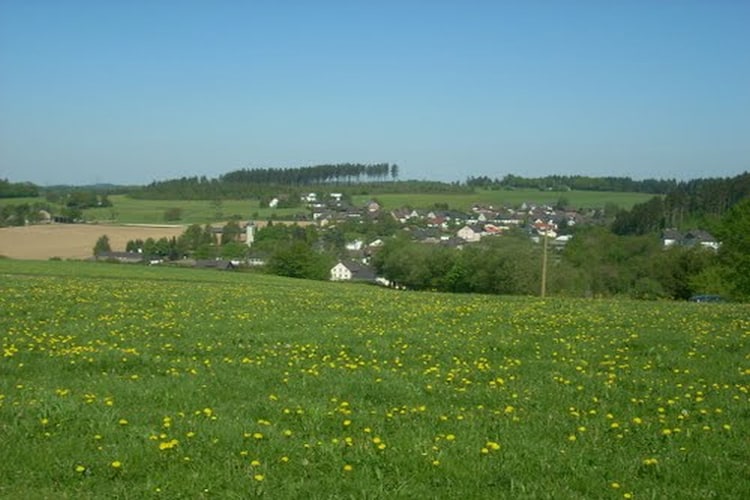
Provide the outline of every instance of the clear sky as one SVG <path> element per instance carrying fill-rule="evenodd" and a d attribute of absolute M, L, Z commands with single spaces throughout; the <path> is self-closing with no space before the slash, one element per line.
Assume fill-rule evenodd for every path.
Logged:
<path fill-rule="evenodd" d="M 156 180 L 195 175 L 213 177 L 239 168 L 294 167 L 326 163 L 398 163 L 403 179 L 465 180 L 467 176 L 576 174 L 684 179 L 734 175 L 750 170 L 750 0 L 546 1 L 415 0 L 379 1 L 0 0 L 0 178 L 44 184 L 147 183 Z"/>

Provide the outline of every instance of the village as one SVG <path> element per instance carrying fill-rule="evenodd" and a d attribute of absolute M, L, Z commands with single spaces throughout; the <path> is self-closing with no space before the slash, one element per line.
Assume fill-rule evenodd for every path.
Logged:
<path fill-rule="evenodd" d="M 489 238 L 500 238 L 509 233 L 526 235 L 535 243 L 548 245 L 552 252 L 560 252 L 573 237 L 574 228 L 589 225 L 605 225 L 608 221 L 603 209 L 580 210 L 569 207 L 525 202 L 517 207 L 500 207 L 475 204 L 468 213 L 445 207 L 426 209 L 405 207 L 387 211 L 375 198 L 360 206 L 355 206 L 341 193 L 332 192 L 321 195 L 313 192 L 303 194 L 300 201 L 307 211 L 289 219 L 273 218 L 267 221 L 235 221 L 228 224 L 214 224 L 207 226 L 218 245 L 231 241 L 246 247 L 241 256 L 230 258 L 183 258 L 173 262 L 182 265 L 223 270 L 242 268 L 261 268 L 266 265 L 269 256 L 267 250 L 259 250 L 256 244 L 257 234 L 270 224 L 314 226 L 322 239 L 336 231 L 338 237 L 349 236 L 340 246 L 335 264 L 329 270 L 330 281 L 354 281 L 375 283 L 386 286 L 391 284 L 387 279 L 378 276 L 372 264 L 372 256 L 384 245 L 387 238 L 398 232 L 415 242 L 461 249 Z M 690 247 L 698 245 L 716 251 L 719 247 L 718 240 L 705 231 L 696 230 L 681 233 L 673 228 L 662 231 L 663 247 L 680 246 Z M 138 248 L 125 251 L 107 251 L 96 254 L 94 260 L 158 265 L 167 263 L 168 259 Z M 380 233 L 369 237 L 363 227 L 387 221 Z M 273 197 L 268 203 L 269 208 L 277 207 L 282 197 Z"/>

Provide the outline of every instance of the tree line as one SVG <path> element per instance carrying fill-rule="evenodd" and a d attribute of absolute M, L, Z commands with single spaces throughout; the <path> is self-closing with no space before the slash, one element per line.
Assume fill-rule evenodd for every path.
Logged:
<path fill-rule="evenodd" d="M 395 181 L 399 174 L 399 167 L 395 164 L 380 163 L 374 164 L 344 163 L 340 164 L 326 164 L 307 167 L 287 168 L 265 168 L 245 169 L 237 170 L 223 175 L 218 179 L 223 182 L 243 184 L 262 184 L 296 186 L 304 186 L 326 184 L 333 184 L 361 182 L 363 180 L 383 182 L 390 178 Z"/>
<path fill-rule="evenodd" d="M 35 197 L 39 196 L 39 187 L 29 182 L 12 183 L 6 179 L 0 179 L 0 198 L 10 198 L 31 197 Z"/>
<path fill-rule="evenodd" d="M 655 179 L 635 180 L 629 177 L 595 177 L 576 175 L 569 176 L 561 175 L 553 175 L 541 177 L 524 177 L 511 174 L 507 174 L 502 179 L 485 176 L 469 177 L 466 182 L 467 185 L 487 189 L 508 189 L 519 188 L 559 191 L 575 190 L 592 191 L 627 192 L 634 192 L 660 194 L 665 194 L 673 190 L 678 184 L 676 180 L 670 179 Z"/>
<path fill-rule="evenodd" d="M 698 179 L 679 183 L 666 196 L 653 198 L 643 203 L 634 205 L 631 210 L 623 210 L 619 212 L 612 226 L 612 232 L 621 235 L 641 235 L 669 228 L 689 228 L 702 227 L 708 230 L 715 230 L 720 222 L 720 218 L 739 202 L 750 197 L 750 173 L 744 173 L 734 177 L 703 179 Z"/>

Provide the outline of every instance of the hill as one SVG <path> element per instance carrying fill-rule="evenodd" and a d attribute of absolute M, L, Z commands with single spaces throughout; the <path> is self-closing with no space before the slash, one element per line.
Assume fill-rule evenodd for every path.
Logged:
<path fill-rule="evenodd" d="M 0 329 L 4 355 L 0 361 L 0 425 L 4 438 L 0 496 L 8 498 L 199 497 L 243 498 L 255 495 L 283 498 L 375 497 L 526 498 L 744 498 L 750 490 L 748 398 L 750 370 L 747 359 L 750 310 L 747 305 L 558 300 L 400 292 L 369 287 L 293 280 L 253 274 L 121 266 L 73 262 L 23 262 L 0 260 Z"/>

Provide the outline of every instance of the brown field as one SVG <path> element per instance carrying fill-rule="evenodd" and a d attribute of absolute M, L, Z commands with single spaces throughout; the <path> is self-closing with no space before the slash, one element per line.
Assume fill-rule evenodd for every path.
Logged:
<path fill-rule="evenodd" d="M 184 232 L 185 226 L 134 226 L 91 224 L 52 224 L 20 227 L 0 228 L 0 255 L 15 259 L 44 260 L 54 257 L 66 259 L 84 259 L 92 256 L 95 243 L 100 236 L 108 235 L 112 251 L 124 251 L 128 240 L 178 236 Z"/>

